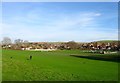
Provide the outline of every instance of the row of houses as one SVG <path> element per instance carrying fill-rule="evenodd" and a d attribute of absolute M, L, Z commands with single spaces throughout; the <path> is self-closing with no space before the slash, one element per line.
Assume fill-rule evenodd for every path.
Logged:
<path fill-rule="evenodd" d="M 120 48 L 120 44 L 118 42 L 106 43 L 102 43 L 92 42 L 94 43 L 90 43 L 84 44 L 83 43 L 82 48 L 89 49 L 94 49 L 92 50 L 99 49 L 108 50 L 112 49 L 115 50 L 119 50 Z"/>
<path fill-rule="evenodd" d="M 44 49 L 55 50 L 59 49 L 62 50 L 67 49 L 68 50 L 73 49 L 88 50 L 93 50 L 91 51 L 96 50 L 108 50 L 119 51 L 120 50 L 120 46 L 118 42 L 114 42 L 110 43 L 109 42 L 105 43 L 94 42 L 86 43 L 80 43 L 72 41 L 68 42 L 36 42 L 26 43 L 16 44 L 2 45 L 2 48 L 6 49 L 10 49 L 23 50 L 37 50 L 42 49 L 40 50 Z"/>

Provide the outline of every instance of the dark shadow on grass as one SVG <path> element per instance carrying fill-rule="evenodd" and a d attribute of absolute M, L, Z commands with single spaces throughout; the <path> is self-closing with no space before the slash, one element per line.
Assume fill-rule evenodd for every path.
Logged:
<path fill-rule="evenodd" d="M 94 55 L 90 56 L 92 55 L 87 56 L 83 55 L 69 55 L 71 56 L 79 58 L 83 58 L 95 60 L 107 61 L 116 62 L 120 63 L 120 56 L 118 55 L 100 55 L 102 56 L 98 55 Z"/>

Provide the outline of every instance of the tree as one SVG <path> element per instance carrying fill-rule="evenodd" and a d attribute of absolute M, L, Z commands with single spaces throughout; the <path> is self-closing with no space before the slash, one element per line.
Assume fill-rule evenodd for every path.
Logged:
<path fill-rule="evenodd" d="M 23 41 L 22 39 L 17 39 L 15 40 L 14 41 L 15 45 L 16 43 L 15 48 L 18 49 L 22 49 L 20 48 L 24 47 L 23 45 L 22 47 Z"/>
<path fill-rule="evenodd" d="M 23 43 L 28 44 L 30 42 L 26 40 L 24 41 L 23 42 Z"/>
<path fill-rule="evenodd" d="M 18 44 L 18 45 L 23 43 L 23 40 L 21 39 L 17 39 L 13 42 L 16 44 Z"/>
<path fill-rule="evenodd" d="M 7 45 L 12 44 L 12 42 L 10 38 L 8 37 L 4 37 L 2 43 L 3 45 Z"/>
<path fill-rule="evenodd" d="M 76 42 L 72 41 L 70 41 L 66 43 L 67 48 L 70 49 L 78 49 L 79 47 L 79 46 Z"/>

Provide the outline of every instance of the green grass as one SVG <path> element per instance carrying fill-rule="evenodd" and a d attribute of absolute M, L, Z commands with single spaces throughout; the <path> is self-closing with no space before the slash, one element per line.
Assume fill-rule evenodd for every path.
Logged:
<path fill-rule="evenodd" d="M 0 83 L 2 80 L 2 51 L 0 47 Z"/>
<path fill-rule="evenodd" d="M 2 77 L 3 81 L 14 81 L 12 80 L 21 81 L 51 81 L 69 81 L 77 81 L 75 80 L 84 81 L 96 81 L 94 80 L 101 81 L 114 81 L 118 80 L 118 63 L 116 62 L 105 61 L 88 59 L 84 58 L 73 57 L 69 55 L 93 55 L 90 53 L 83 53 L 82 51 L 76 50 L 60 50 L 52 52 L 37 52 L 29 51 L 11 50 L 3 50 L 2 53 L 2 58 L 3 63 L 2 70 Z M 29 55 L 31 55 L 33 56 L 32 60 L 27 60 L 28 57 L 29 59 Z M 12 59 L 10 58 L 11 56 L 12 58 Z"/>

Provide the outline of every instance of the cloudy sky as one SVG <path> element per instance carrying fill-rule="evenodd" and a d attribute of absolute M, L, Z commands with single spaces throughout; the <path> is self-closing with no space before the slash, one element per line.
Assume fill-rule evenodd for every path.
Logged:
<path fill-rule="evenodd" d="M 22 38 L 20 39 L 31 41 L 53 41 L 51 42 L 60 41 L 70 41 L 72 40 L 82 42 L 86 42 L 100 40 L 116 40 L 118 37 L 118 3 L 116 2 L 95 2 L 77 2 L 79 3 L 73 2 L 57 2 L 59 3 L 48 2 L 42 3 L 44 2 L 4 2 L 2 5 L 2 36 L 5 37 L 9 37 L 14 40 L 15 39 Z"/>

